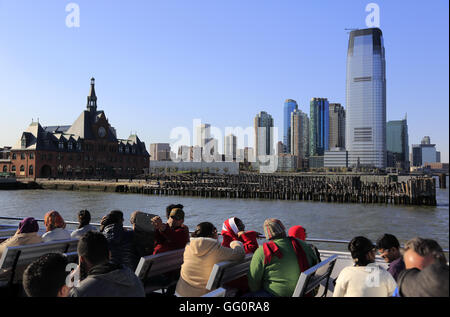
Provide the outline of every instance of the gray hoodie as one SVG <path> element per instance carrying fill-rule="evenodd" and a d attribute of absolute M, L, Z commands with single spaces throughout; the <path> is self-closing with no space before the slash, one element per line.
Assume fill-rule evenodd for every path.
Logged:
<path fill-rule="evenodd" d="M 145 297 L 145 292 L 142 283 L 136 275 L 127 267 L 111 263 L 96 266 L 89 271 L 88 277 L 81 281 L 79 286 L 71 289 L 69 296 L 74 297 Z"/>

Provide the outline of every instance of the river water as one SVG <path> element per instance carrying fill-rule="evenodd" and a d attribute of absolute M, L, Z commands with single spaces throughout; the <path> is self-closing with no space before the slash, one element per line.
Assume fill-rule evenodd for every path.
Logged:
<path fill-rule="evenodd" d="M 220 231 L 223 221 L 232 216 L 240 217 L 246 226 L 246 230 L 255 230 L 263 233 L 262 224 L 266 218 L 274 217 L 280 219 L 287 229 L 295 224 L 305 226 L 309 238 L 321 238 L 341 240 L 351 240 L 354 236 L 363 235 L 374 241 L 384 233 L 392 233 L 403 243 L 415 236 L 435 239 L 444 248 L 449 249 L 449 189 L 437 189 L 437 206 L 401 206 L 378 204 L 349 204 L 252 199 L 202 198 L 174 196 L 158 196 L 135 194 L 50 190 L 24 190 L 0 191 L 0 216 L 22 217 L 31 216 L 42 219 L 46 212 L 53 209 L 59 211 L 65 220 L 76 221 L 78 209 L 88 209 L 91 213 L 93 222 L 98 222 L 109 210 L 118 209 L 123 211 L 125 218 L 125 225 L 129 225 L 129 216 L 135 209 L 159 215 L 165 220 L 165 207 L 172 203 L 182 203 L 185 207 L 185 223 L 192 232 L 198 223 L 205 221 L 212 222 Z M 322 243 L 315 243 L 319 248 L 346 251 L 346 245 L 333 245 Z M 18 221 L 0 220 L 0 223 L 18 224 Z"/>

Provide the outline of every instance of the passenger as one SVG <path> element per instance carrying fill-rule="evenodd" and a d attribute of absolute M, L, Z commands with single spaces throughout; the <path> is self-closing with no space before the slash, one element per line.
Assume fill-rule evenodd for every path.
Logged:
<path fill-rule="evenodd" d="M 123 229 L 123 213 L 118 210 L 113 210 L 101 220 L 101 230 L 108 242 L 108 247 L 111 253 L 111 261 L 117 264 L 122 264 L 134 271 L 138 264 L 140 257 L 134 242 L 134 232 Z"/>
<path fill-rule="evenodd" d="M 0 258 L 7 247 L 10 247 L 30 244 L 34 244 L 43 242 L 43 240 L 38 234 L 39 227 L 37 221 L 32 217 L 27 217 L 22 220 L 19 224 L 18 228 L 15 234 L 0 244 Z"/>
<path fill-rule="evenodd" d="M 138 253 L 140 257 L 146 256 L 148 255 L 152 255 L 154 250 L 154 231 L 148 230 L 143 230 L 142 226 L 136 226 L 136 219 L 139 214 L 145 214 L 141 211 L 134 211 L 131 215 L 130 222 L 133 228 L 134 236 L 134 242 Z M 152 223 L 149 221 L 150 225 Z"/>
<path fill-rule="evenodd" d="M 68 263 L 67 258 L 60 253 L 49 253 L 40 257 L 27 266 L 23 274 L 22 284 L 26 294 L 29 297 L 67 297 L 70 289 L 66 284 L 66 279 L 68 275 L 66 268 Z"/>
<path fill-rule="evenodd" d="M 166 218 L 169 219 L 170 217 L 170 213 L 173 209 L 177 208 L 182 209 L 185 207 L 181 204 L 171 204 L 166 207 Z"/>
<path fill-rule="evenodd" d="M 223 225 L 221 234 L 223 239 L 222 242 L 222 246 L 226 247 L 230 247 L 230 243 L 233 241 L 239 241 L 243 243 L 245 252 L 248 253 L 254 253 L 258 247 L 257 237 L 261 234 L 255 231 L 245 231 L 245 226 L 241 220 L 237 217 L 233 217 L 226 220 Z"/>
<path fill-rule="evenodd" d="M 376 249 L 370 240 L 361 236 L 359 236 L 352 239 L 349 244 L 348 248 L 355 263 L 354 266 L 345 267 L 339 274 L 333 293 L 333 297 L 387 297 L 392 296 L 397 285 L 392 275 L 383 268 L 374 263 L 375 259 Z"/>
<path fill-rule="evenodd" d="M 66 225 L 65 221 L 62 217 L 58 212 L 53 210 L 45 214 L 44 218 L 44 222 L 46 229 L 46 233 L 42 235 L 42 239 L 46 242 L 52 241 L 59 240 L 71 239 L 71 235 L 69 231 L 65 229 Z"/>
<path fill-rule="evenodd" d="M 405 268 L 405 264 L 403 260 L 403 257 L 400 251 L 400 243 L 394 235 L 390 234 L 385 234 L 377 240 L 377 248 L 380 255 L 385 261 L 385 262 L 389 263 L 388 272 L 393 276 L 396 281 L 400 272 L 402 272 Z"/>
<path fill-rule="evenodd" d="M 91 217 L 90 212 L 87 210 L 80 210 L 78 213 L 78 219 L 79 225 L 77 230 L 75 230 L 71 233 L 71 237 L 74 238 L 80 238 L 81 236 L 89 231 L 98 231 L 97 227 L 90 225 Z"/>
<path fill-rule="evenodd" d="M 306 239 L 307 235 L 306 231 L 302 226 L 298 225 L 291 227 L 288 232 L 288 234 L 290 237 L 294 237 L 301 240 L 306 242 Z M 309 243 L 307 243 L 313 250 L 314 251 L 319 262 L 321 262 L 320 252 L 318 250 L 315 246 Z"/>
<path fill-rule="evenodd" d="M 274 296 L 283 297 L 292 296 L 296 286 L 300 273 L 304 271 L 318 263 L 318 259 L 310 246 L 303 241 L 293 237 L 287 237 L 284 226 L 279 219 L 270 218 L 264 221 L 264 232 L 266 239 L 270 241 L 265 243 L 256 250 L 252 258 L 248 275 L 249 285 L 250 289 L 253 293 L 247 295 L 257 297 Z"/>
<path fill-rule="evenodd" d="M 203 295 L 209 291 L 206 288 L 207 283 L 214 264 L 223 261 L 230 260 L 234 261 L 243 259 L 245 255 L 243 244 L 239 241 L 232 241 L 229 248 L 223 247 L 217 239 L 218 237 L 217 230 L 212 223 L 206 222 L 201 222 L 197 227 L 190 241 L 186 246 L 184 253 L 183 262 L 181 269 L 181 274 L 176 287 L 176 293 L 178 296 L 191 297 L 198 297 Z"/>
<path fill-rule="evenodd" d="M 78 286 L 72 288 L 70 291 L 70 297 L 144 297 L 145 293 L 142 283 L 132 270 L 123 265 L 109 261 L 108 241 L 106 240 L 105 236 L 100 233 L 90 231 L 80 238 L 77 249 L 79 257 L 80 269 L 83 272 L 87 272 L 87 277 L 80 282 Z"/>
<path fill-rule="evenodd" d="M 398 279 L 398 287 L 395 296 L 406 297 L 449 297 L 449 268 L 445 257 L 441 247 L 435 240 L 429 239 L 423 239 L 418 237 L 406 242 L 405 247 L 404 258 L 406 270 L 400 273 Z"/>
<path fill-rule="evenodd" d="M 189 231 L 188 227 L 184 223 L 184 217 L 185 215 L 183 210 L 179 208 L 175 208 L 170 211 L 169 218 L 166 224 L 163 224 L 161 218 L 158 216 L 152 218 L 153 225 L 155 226 L 155 246 L 153 254 L 157 254 L 160 253 L 184 248 L 189 241 Z"/>

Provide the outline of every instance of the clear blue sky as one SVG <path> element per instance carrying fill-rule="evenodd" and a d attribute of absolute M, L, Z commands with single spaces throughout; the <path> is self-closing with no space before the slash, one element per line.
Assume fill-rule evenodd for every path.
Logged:
<path fill-rule="evenodd" d="M 310 97 L 326 97 L 331 102 L 345 103 L 346 58 L 348 38 L 345 28 L 365 28 L 366 6 L 370 1 L 347 0 L 343 1 L 328 0 L 312 1 L 288 0 L 153 0 L 140 1 L 60 0 L 0 0 L 0 146 L 13 145 L 32 120 L 38 118 L 42 125 L 71 124 L 85 107 L 90 77 L 95 76 L 99 108 L 104 110 L 110 122 L 117 130 L 119 137 L 126 138 L 133 130 L 145 143 L 168 142 L 171 128 L 182 126 L 191 129 L 194 117 L 219 128 L 252 126 L 255 114 L 264 109 L 273 116 L 282 139 L 282 112 L 284 99 L 296 99 L 301 109 L 309 114 Z M 419 143 L 426 134 L 442 153 L 442 161 L 449 162 L 449 5 L 447 0 L 427 1 L 373 1 L 379 5 L 387 58 L 387 120 L 398 120 L 408 113 L 409 137 L 410 144 Z M 80 8 L 80 28 L 66 28 L 66 4 L 76 2 Z"/>

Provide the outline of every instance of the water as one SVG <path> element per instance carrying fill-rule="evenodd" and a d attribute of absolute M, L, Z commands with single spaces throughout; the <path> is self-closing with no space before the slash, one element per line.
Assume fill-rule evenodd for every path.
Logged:
<path fill-rule="evenodd" d="M 341 240 L 348 240 L 358 235 L 363 235 L 374 241 L 384 233 L 393 233 L 402 244 L 413 237 L 418 236 L 435 239 L 444 248 L 449 249 L 449 189 L 442 190 L 437 188 L 437 206 L 401 206 L 374 204 L 344 204 L 297 201 L 286 201 L 255 199 L 228 199 L 169 196 L 71 191 L 37 190 L 0 191 L 0 216 L 23 217 L 28 216 L 43 219 L 45 213 L 52 209 L 59 211 L 65 220 L 76 221 L 77 210 L 88 209 L 92 214 L 92 222 L 99 222 L 106 213 L 114 208 L 124 211 L 125 225 L 129 225 L 129 216 L 135 209 L 160 215 L 165 220 L 165 207 L 172 203 L 182 203 L 185 207 L 185 223 L 192 232 L 198 223 L 205 221 L 212 222 L 220 231 L 223 221 L 232 216 L 242 218 L 247 230 L 254 230 L 263 233 L 262 224 L 266 218 L 275 217 L 280 219 L 287 229 L 294 225 L 301 225 L 305 227 L 309 238 L 321 238 Z M 315 244 L 320 248 L 346 251 L 346 245 Z M 18 221 L 0 220 L 0 222 L 17 224 Z"/>

